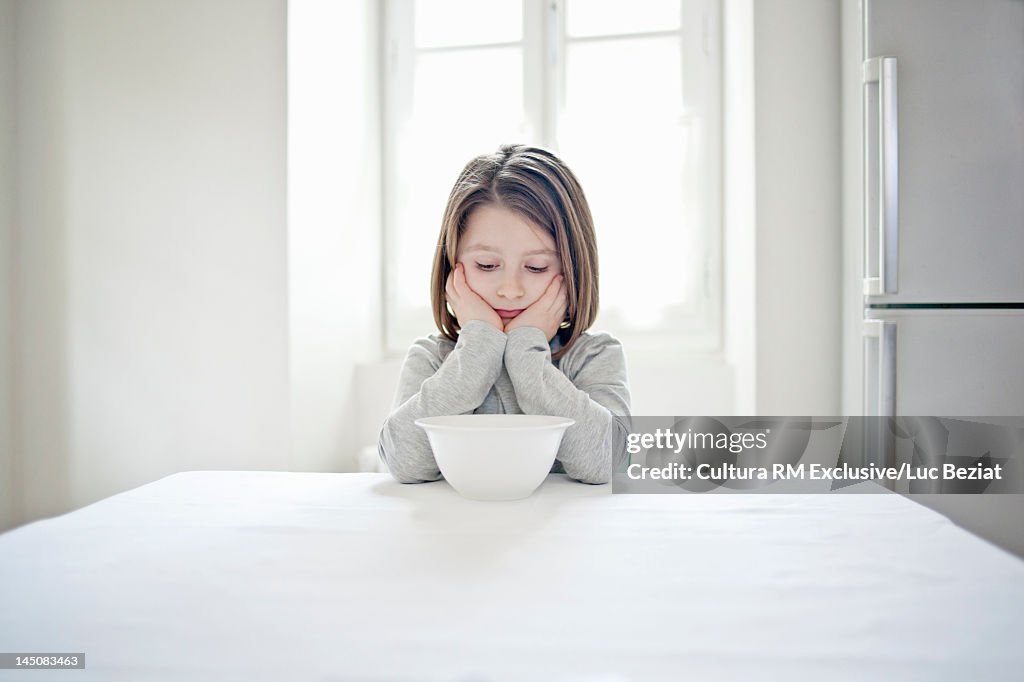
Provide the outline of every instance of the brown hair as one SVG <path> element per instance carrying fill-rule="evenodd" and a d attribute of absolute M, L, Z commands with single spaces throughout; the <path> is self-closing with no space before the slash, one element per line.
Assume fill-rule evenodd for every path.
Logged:
<path fill-rule="evenodd" d="M 557 331 L 563 346 L 552 358 L 560 358 L 593 323 L 598 311 L 598 261 L 593 221 L 585 195 L 575 175 L 556 155 L 544 149 L 522 145 L 504 144 L 496 153 L 478 156 L 467 163 L 449 195 L 435 252 L 431 280 L 431 297 L 435 323 L 446 338 L 457 342 L 460 326 L 446 306 L 445 284 L 454 266 L 460 240 L 471 212 L 480 205 L 493 204 L 515 212 L 547 231 L 554 239 L 564 274 L 568 301 L 568 326 Z"/>

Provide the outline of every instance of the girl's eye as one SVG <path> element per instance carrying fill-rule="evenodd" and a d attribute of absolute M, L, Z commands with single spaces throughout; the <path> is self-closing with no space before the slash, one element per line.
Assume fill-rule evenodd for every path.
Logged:
<path fill-rule="evenodd" d="M 527 270 L 533 273 L 539 274 L 548 271 L 548 266 L 540 267 L 527 266 Z"/>
<path fill-rule="evenodd" d="M 495 269 L 498 265 L 492 264 L 475 263 L 478 268 L 483 271 L 491 271 Z"/>

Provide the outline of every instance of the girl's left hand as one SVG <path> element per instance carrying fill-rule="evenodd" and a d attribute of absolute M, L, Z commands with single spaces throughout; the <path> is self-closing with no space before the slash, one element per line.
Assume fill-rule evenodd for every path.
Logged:
<path fill-rule="evenodd" d="M 542 296 L 517 316 L 506 323 L 504 329 L 506 334 L 516 328 L 523 327 L 535 327 L 541 330 L 549 341 L 554 337 L 558 330 L 559 326 L 564 320 L 567 308 L 567 296 L 563 275 L 558 275 L 551 280 Z"/>

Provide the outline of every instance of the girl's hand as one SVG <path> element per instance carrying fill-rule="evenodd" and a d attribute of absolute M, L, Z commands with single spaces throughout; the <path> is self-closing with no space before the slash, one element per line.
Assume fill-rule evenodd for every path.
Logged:
<path fill-rule="evenodd" d="M 484 321 L 502 331 L 501 317 L 474 291 L 470 287 L 465 277 L 463 263 L 457 263 L 454 270 L 448 276 L 445 289 L 447 301 L 451 308 L 461 327 L 465 327 L 468 322 L 474 319 Z"/>
<path fill-rule="evenodd" d="M 521 327 L 535 327 L 541 330 L 549 341 L 554 337 L 565 317 L 568 303 L 566 289 L 563 275 L 558 275 L 551 280 L 541 297 L 516 317 L 508 321 L 504 328 L 506 335 L 513 329 Z"/>

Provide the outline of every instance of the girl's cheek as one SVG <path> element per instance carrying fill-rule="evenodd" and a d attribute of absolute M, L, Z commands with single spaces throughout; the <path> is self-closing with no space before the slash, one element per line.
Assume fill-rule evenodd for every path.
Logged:
<path fill-rule="evenodd" d="M 468 265 L 464 265 L 465 269 L 466 281 L 472 290 L 479 292 L 483 285 L 484 284 L 482 280 L 480 271 L 476 268 Z"/>

